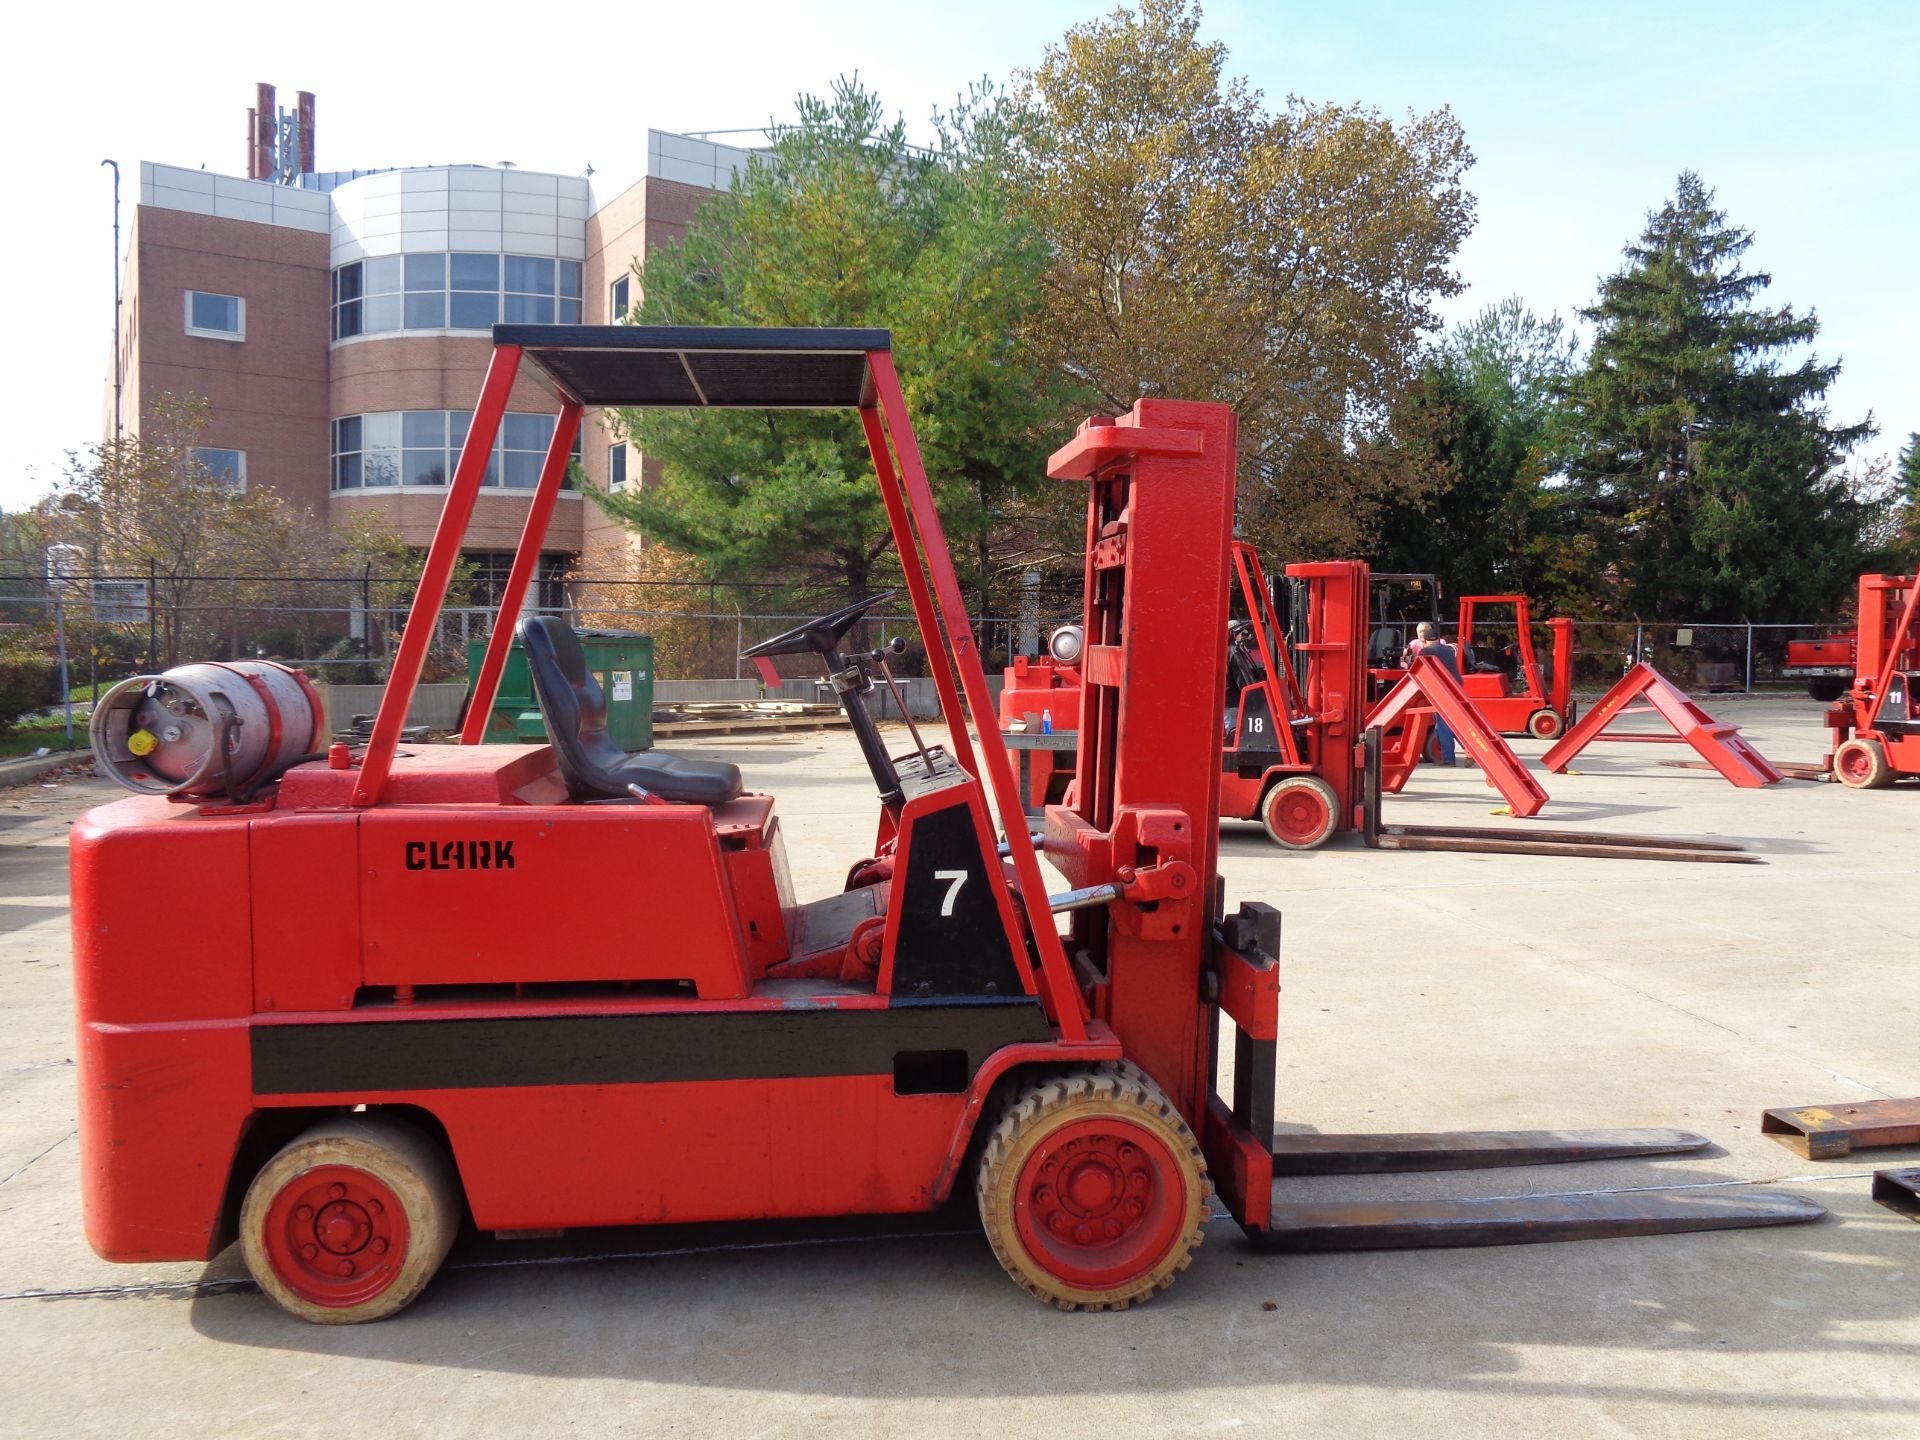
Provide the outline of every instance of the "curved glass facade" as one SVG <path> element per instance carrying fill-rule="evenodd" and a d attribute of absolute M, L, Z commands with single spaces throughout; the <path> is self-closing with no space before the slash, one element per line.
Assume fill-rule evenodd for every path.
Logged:
<path fill-rule="evenodd" d="M 331 422 L 331 490 L 336 493 L 378 488 L 442 489 L 454 471 L 471 421 L 471 411 L 420 410 L 416 411 L 374 412 L 337 418 Z M 534 490 L 556 420 L 553 415 L 510 412 L 505 415 L 482 483 L 487 487 Z M 577 430 L 571 451 L 576 464 L 582 455 L 581 436 Z M 562 483 L 565 491 L 575 488 L 570 474 Z"/>
<path fill-rule="evenodd" d="M 339 266 L 332 271 L 332 338 L 336 341 L 363 335 L 448 330 L 486 331 L 496 323 L 581 323 L 583 263 L 576 260 L 479 252 L 441 252 L 378 256 Z"/>

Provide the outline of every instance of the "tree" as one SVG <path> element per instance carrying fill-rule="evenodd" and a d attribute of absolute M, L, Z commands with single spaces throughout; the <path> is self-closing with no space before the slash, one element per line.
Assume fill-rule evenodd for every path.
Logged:
<path fill-rule="evenodd" d="M 1383 516 L 1375 561 L 1381 569 L 1436 573 L 1451 593 L 1523 593 L 1563 611 L 1581 609 L 1590 592 L 1589 547 L 1579 533 L 1576 512 L 1554 472 L 1562 425 L 1554 394 L 1577 365 L 1577 344 L 1559 317 L 1537 318 L 1516 298 L 1508 298 L 1455 329 L 1438 348 L 1395 409 L 1384 443 L 1398 451 L 1404 464 L 1427 471 L 1432 487 L 1410 503 L 1389 508 Z"/>
<path fill-rule="evenodd" d="M 79 545 L 90 574 L 152 577 L 163 664 L 173 664 L 183 655 L 242 654 L 250 628 L 265 610 L 286 604 L 291 594 L 298 610 L 325 603 L 311 587 L 287 586 L 293 576 L 332 576 L 361 558 L 386 562 L 387 570 L 418 562 L 380 521 L 357 523 L 336 536 L 316 517 L 266 490 L 241 491 L 208 471 L 196 452 L 208 415 L 204 399 L 162 393 L 148 405 L 139 431 L 70 456 L 63 482 L 35 511 L 41 542 Z M 297 628 L 304 641 L 308 622 L 303 614 Z"/>
<path fill-rule="evenodd" d="M 1791 366 L 1785 353 L 1812 342 L 1819 330 L 1815 314 L 1753 304 L 1772 277 L 1741 268 L 1753 234 L 1730 224 L 1697 174 L 1685 172 L 1670 199 L 1625 250 L 1626 265 L 1602 282 L 1597 303 L 1580 313 L 1599 328 L 1585 368 L 1564 387 L 1574 439 L 1569 473 L 1629 613 L 1647 619 L 1788 620 L 1826 613 L 1853 582 L 1872 512 L 1841 467 L 1849 451 L 1875 432 L 1871 422 L 1831 425 L 1821 401 L 1841 368 L 1811 355 Z"/>
<path fill-rule="evenodd" d="M 1894 492 L 1889 508 L 1893 541 L 1889 547 L 1893 565 L 1902 571 L 1911 570 L 1920 562 L 1920 432 L 1909 433 L 1907 444 L 1899 453 L 1894 478 Z"/>
<path fill-rule="evenodd" d="M 1148 0 L 1071 29 L 1020 82 L 1014 178 L 1054 250 L 1040 305 L 1026 327 L 1035 349 L 1115 411 L 1146 395 L 1224 401 L 1238 411 L 1241 447 L 1241 529 L 1275 557 L 1298 558 L 1359 549 L 1382 500 L 1421 487 L 1424 478 L 1348 444 L 1354 431 L 1379 422 L 1418 369 L 1420 336 L 1437 326 L 1432 300 L 1459 290 L 1451 259 L 1471 225 L 1473 203 L 1461 183 L 1472 158 L 1454 118 L 1444 109 L 1397 125 L 1373 110 L 1292 99 L 1270 112 L 1242 79 L 1224 80 L 1225 48 L 1198 40 L 1199 10 L 1190 0 Z"/>
<path fill-rule="evenodd" d="M 988 536 L 1012 495 L 1043 482 L 1043 458 L 1058 435 L 1058 386 L 1016 337 L 1046 261 L 1045 240 L 1014 208 L 1004 177 L 1005 132 L 998 101 L 982 88 L 939 121 L 939 147 L 930 154 L 909 146 L 901 121 L 887 122 L 881 100 L 854 81 L 841 80 L 828 98 L 800 97 L 796 123 L 774 129 L 770 154 L 754 156 L 731 190 L 704 203 L 682 243 L 647 259 L 638 318 L 652 324 L 888 327 L 923 457 L 949 539 L 972 553 L 975 584 L 989 580 Z M 734 580 L 809 578 L 863 598 L 898 563 L 859 424 L 850 414 L 629 411 L 619 423 L 660 470 L 659 482 L 595 498 L 611 515 Z"/>

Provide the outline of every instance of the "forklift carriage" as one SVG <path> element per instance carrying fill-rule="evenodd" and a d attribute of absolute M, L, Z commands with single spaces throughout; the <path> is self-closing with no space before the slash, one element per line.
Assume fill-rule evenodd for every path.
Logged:
<path fill-rule="evenodd" d="M 1679 1192 L 1303 1209 L 1279 1203 L 1274 1174 L 1522 1163 L 1697 1148 L 1704 1140 L 1671 1132 L 1282 1138 L 1273 1137 L 1279 915 L 1260 905 L 1227 917 L 1216 873 L 1223 651 L 1191 641 L 1226 629 L 1236 432 L 1225 406 L 1149 399 L 1118 420 L 1089 420 L 1049 469 L 1089 489 L 1083 663 L 1073 807 L 1050 806 L 1041 845 L 1075 889 L 1049 901 L 884 332 L 502 325 L 370 740 L 234 776 L 198 763 L 197 782 L 99 807 L 74 826 L 72 868 L 83 1188 L 88 1238 L 100 1255 L 123 1262 L 211 1257 L 235 1236 L 260 1287 L 292 1314 L 330 1324 L 382 1318 L 414 1299 L 459 1233 L 932 1211 L 970 1184 L 993 1250 L 1018 1284 L 1062 1308 L 1121 1308 L 1169 1285 L 1201 1239 L 1213 1190 L 1252 1239 L 1279 1248 L 1481 1243 L 1785 1222 L 1821 1213 L 1796 1198 Z M 872 679 L 842 647 L 870 600 L 807 623 L 748 653 L 816 655 L 834 680 L 877 792 L 877 837 L 837 895 L 793 895 L 774 803 L 729 764 L 620 749 L 606 734 L 604 700 L 569 628 L 547 617 L 519 624 L 551 744 L 479 744 L 585 406 L 842 408 L 862 424 L 949 736 L 893 756 L 864 706 Z M 509 394 L 524 363 L 556 394 L 560 412 L 457 746 L 400 746 L 401 733 Z M 128 691 L 113 722 L 123 743 L 154 705 L 188 706 L 225 757 L 246 725 L 154 677 Z M 627 907 L 584 903 L 580 875 L 617 874 Z M 1222 1013 L 1233 1058 L 1232 1101 L 1217 1095 Z"/>

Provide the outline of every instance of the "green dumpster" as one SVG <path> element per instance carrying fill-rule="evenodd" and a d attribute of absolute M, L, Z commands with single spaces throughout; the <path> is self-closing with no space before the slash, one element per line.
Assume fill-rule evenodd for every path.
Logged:
<path fill-rule="evenodd" d="M 579 633 L 589 671 L 595 675 L 606 701 L 608 736 L 628 751 L 650 749 L 653 688 L 653 637 L 629 632 L 588 630 Z M 484 737 L 485 743 L 544 742 L 546 735 L 523 649 L 516 638 L 510 649 Z M 487 644 L 483 638 L 469 641 L 469 704 L 473 677 L 479 674 Z"/>

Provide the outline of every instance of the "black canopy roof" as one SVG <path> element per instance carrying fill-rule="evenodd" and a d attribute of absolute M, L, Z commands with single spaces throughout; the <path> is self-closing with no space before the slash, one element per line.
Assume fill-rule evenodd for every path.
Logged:
<path fill-rule="evenodd" d="M 558 392 L 585 405 L 637 407 L 843 408 L 871 403 L 874 397 L 866 359 L 868 351 L 890 350 L 890 332 L 882 329 L 597 326 L 500 324 L 493 328 L 494 345 L 518 345 Z"/>

